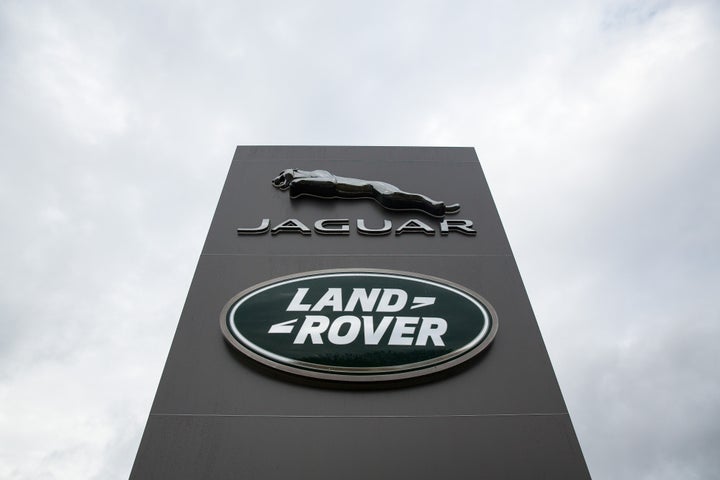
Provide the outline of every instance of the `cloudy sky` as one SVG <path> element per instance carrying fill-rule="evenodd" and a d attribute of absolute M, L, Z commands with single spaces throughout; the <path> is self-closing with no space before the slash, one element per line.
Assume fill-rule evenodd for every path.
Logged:
<path fill-rule="evenodd" d="M 599 479 L 716 479 L 720 468 L 720 315 L 717 303 L 720 279 L 720 5 L 713 1 L 382 2 L 0 1 L 0 477 L 6 479 L 123 479 L 129 474 L 179 315 L 234 149 L 239 144 L 428 145 L 474 146 L 483 165 L 522 273 L 592 475 Z"/>

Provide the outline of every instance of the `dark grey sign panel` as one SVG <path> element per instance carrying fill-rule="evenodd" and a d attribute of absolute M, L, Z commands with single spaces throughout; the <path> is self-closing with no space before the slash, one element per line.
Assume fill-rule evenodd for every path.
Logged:
<path fill-rule="evenodd" d="M 341 147 L 238 147 L 199 262 L 131 474 L 132 479 L 169 478 L 407 478 L 590 478 L 510 248 L 476 156 L 471 148 Z M 393 364 L 406 365 L 397 355 L 429 355 L 424 349 L 466 344 L 445 333 L 455 326 L 442 302 L 455 302 L 429 287 L 424 293 L 404 284 L 285 284 L 275 289 L 279 280 L 316 272 L 405 272 L 416 278 L 434 278 L 477 294 L 479 304 L 490 306 L 499 326 L 493 340 L 468 360 L 418 376 L 371 381 L 339 381 L 327 376 L 306 376 L 247 354 L 224 335 L 218 320 L 237 306 L 240 337 L 273 357 L 307 360 L 321 370 L 333 364 L 353 368 L 353 361 L 382 363 L 363 350 L 362 340 L 372 348 L 389 345 Z M 438 217 L 438 210 L 387 209 L 383 202 L 366 198 L 384 187 L 371 181 L 393 186 L 385 193 L 416 193 L 451 207 Z M 327 186 L 325 174 L 313 175 L 319 184 L 288 191 L 271 182 L 287 169 L 328 172 L 345 180 Z M 443 228 L 443 219 L 471 221 L 476 234 Z M 273 315 L 249 321 L 265 301 Z M 392 295 L 396 289 L 408 293 L 405 304 Z M 270 297 L 253 293 L 270 284 Z M 302 348 L 322 347 L 314 358 Z M 361 228 L 390 231 L 370 235 Z M 244 304 L 242 292 L 253 296 Z"/>

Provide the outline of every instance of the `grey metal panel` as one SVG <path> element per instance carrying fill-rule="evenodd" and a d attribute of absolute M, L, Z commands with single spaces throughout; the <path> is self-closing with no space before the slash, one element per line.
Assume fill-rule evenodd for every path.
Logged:
<path fill-rule="evenodd" d="M 589 478 L 567 414 L 552 416 L 371 418 L 243 417 L 152 416 L 131 476 L 137 480 L 166 478 L 199 479 L 286 479 L 290 478 L 363 480 L 381 478 L 441 479 L 460 478 L 551 480 Z"/>
<path fill-rule="evenodd" d="M 133 469 L 131 478 L 386 478 L 391 476 L 425 478 L 470 476 L 484 478 L 590 478 L 511 251 L 474 150 L 466 148 L 323 147 L 238 147 L 184 308 Z M 385 385 L 351 385 L 294 377 L 255 363 L 228 345 L 219 329 L 219 313 L 231 296 L 257 283 L 285 275 L 314 270 L 354 267 L 393 269 L 440 277 L 478 292 L 492 304 L 499 317 L 499 331 L 492 345 L 475 359 L 442 374 Z M 303 198 L 292 201 L 269 183 L 284 168 L 325 169 L 339 175 L 385 181 L 441 200 L 463 204 L 458 217 L 475 221 L 478 236 L 409 234 L 400 236 L 366 237 L 353 231 L 346 237 L 286 234 L 237 237 L 235 228 L 256 226 L 264 217 L 275 223 L 296 217 L 310 226 L 319 218 L 361 218 L 376 226 L 388 217 L 396 227 L 409 218 L 416 217 L 437 227 L 437 222 L 422 214 L 387 212 L 371 201 L 331 201 Z"/>

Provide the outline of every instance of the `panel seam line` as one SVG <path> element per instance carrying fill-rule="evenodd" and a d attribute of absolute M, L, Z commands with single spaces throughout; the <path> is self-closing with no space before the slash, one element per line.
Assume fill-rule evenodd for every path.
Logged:
<path fill-rule="evenodd" d="M 421 254 L 404 254 L 400 253 L 394 254 L 358 254 L 348 253 L 326 254 L 279 254 L 267 253 L 263 254 L 257 253 L 201 253 L 201 256 L 251 256 L 255 257 L 259 256 L 268 257 L 274 256 L 279 257 L 511 257 L 511 254 Z"/>
<path fill-rule="evenodd" d="M 489 414 L 450 414 L 428 415 L 301 415 L 279 414 L 205 414 L 183 413 L 151 413 L 150 416 L 183 417 L 229 417 L 250 418 L 254 417 L 261 418 L 455 418 L 478 417 L 504 417 L 527 416 L 569 416 L 568 412 L 558 412 L 554 413 L 511 413 Z"/>

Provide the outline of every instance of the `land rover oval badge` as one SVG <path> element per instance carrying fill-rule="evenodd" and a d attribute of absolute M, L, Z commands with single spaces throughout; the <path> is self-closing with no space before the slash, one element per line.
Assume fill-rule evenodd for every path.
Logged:
<path fill-rule="evenodd" d="M 498 329 L 497 315 L 491 305 L 479 295 L 463 287 L 441 279 L 413 273 L 370 269 L 345 269 L 309 272 L 276 279 L 251 287 L 232 298 L 222 310 L 220 321 L 223 334 L 232 345 L 248 356 L 260 362 L 283 371 L 315 378 L 357 382 L 395 380 L 423 375 L 446 369 L 468 360 L 487 347 L 493 339 Z"/>

